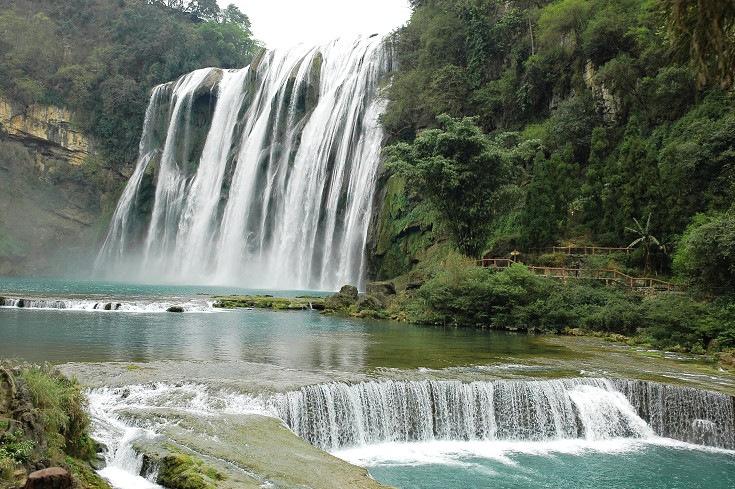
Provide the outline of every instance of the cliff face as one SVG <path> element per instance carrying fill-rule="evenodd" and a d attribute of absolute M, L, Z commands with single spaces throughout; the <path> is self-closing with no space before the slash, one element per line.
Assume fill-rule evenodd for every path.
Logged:
<path fill-rule="evenodd" d="M 80 132 L 73 129 L 71 124 L 72 114 L 64 108 L 34 105 L 23 108 L 15 105 L 9 100 L 0 96 L 0 126 L 8 138 L 28 143 L 36 143 L 40 148 L 45 150 L 45 156 L 65 160 L 74 165 L 81 165 L 90 153 L 91 144 L 88 138 Z"/>
<path fill-rule="evenodd" d="M 5 98 L 0 97 L 0 275 L 45 275 L 66 271 L 71 256 L 76 256 L 89 246 L 95 233 L 93 228 L 101 213 L 101 195 L 91 180 L 88 161 L 95 157 L 93 141 L 72 127 L 72 114 L 63 108 L 33 105 L 22 107 Z"/>

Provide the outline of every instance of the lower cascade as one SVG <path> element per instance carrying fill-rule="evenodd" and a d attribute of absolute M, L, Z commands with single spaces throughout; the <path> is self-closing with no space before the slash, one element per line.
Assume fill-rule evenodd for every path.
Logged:
<path fill-rule="evenodd" d="M 157 88 L 152 93 L 146 114 L 136 167 L 119 200 L 107 236 L 96 260 L 96 271 L 102 277 L 139 281 L 180 281 L 265 288 L 333 290 L 345 283 L 359 284 L 365 275 L 365 251 L 383 135 L 378 119 L 387 104 L 379 92 L 381 78 L 392 69 L 389 44 L 378 36 L 354 41 L 340 39 L 318 47 L 300 46 L 284 51 L 264 52 L 242 70 L 201 69 Z"/>
<path fill-rule="evenodd" d="M 687 442 L 728 449 L 735 449 L 735 435 L 733 398 L 725 395 L 650 382 L 600 379 L 561 379 L 544 381 L 504 381 L 463 383 L 459 381 L 389 381 L 354 384 L 337 383 L 309 386 L 283 395 L 274 402 L 277 413 L 296 434 L 318 447 L 328 450 L 379 443 L 442 440 L 478 440 L 541 441 L 578 438 L 594 441 L 615 438 L 646 438 L 661 436 Z"/>
<path fill-rule="evenodd" d="M 230 426 L 234 417 L 267 416 L 280 418 L 294 433 L 316 446 L 339 456 L 350 449 L 393 442 L 498 442 L 501 446 L 507 442 L 539 443 L 574 440 L 604 445 L 606 440 L 645 445 L 688 443 L 729 450 L 735 449 L 734 398 L 723 394 L 644 381 L 584 378 L 535 381 L 512 381 L 502 380 L 465 382 L 452 380 L 374 381 L 351 384 L 340 382 L 309 385 L 289 392 L 252 394 L 233 387 L 181 382 L 144 384 L 96 388 L 87 392 L 92 419 L 93 436 L 105 446 L 107 466 L 102 473 L 121 487 L 156 488 L 158 446 L 165 452 L 173 446 L 189 451 L 185 443 L 200 440 L 208 447 L 212 433 L 196 433 L 183 420 L 200 419 L 216 433 Z"/>

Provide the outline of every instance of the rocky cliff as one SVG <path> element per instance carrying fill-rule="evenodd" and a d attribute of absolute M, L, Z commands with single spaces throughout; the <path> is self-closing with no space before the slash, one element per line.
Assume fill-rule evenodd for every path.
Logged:
<path fill-rule="evenodd" d="M 44 275 L 65 271 L 71 256 L 76 256 L 88 248 L 96 232 L 94 227 L 102 212 L 102 196 L 94 181 L 94 141 L 73 127 L 73 114 L 62 108 L 36 105 L 22 106 L 0 96 L 0 275 Z"/>

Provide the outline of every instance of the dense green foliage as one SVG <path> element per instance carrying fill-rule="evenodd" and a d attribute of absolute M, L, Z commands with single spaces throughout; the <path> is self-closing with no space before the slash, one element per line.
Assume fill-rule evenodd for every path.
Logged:
<path fill-rule="evenodd" d="M 735 3 L 729 1 L 661 0 L 661 10 L 667 20 L 673 43 L 677 48 L 681 57 L 690 59 L 697 67 L 701 82 L 718 81 L 723 87 L 732 86 L 735 67 Z"/>
<path fill-rule="evenodd" d="M 735 164 L 735 107 L 731 94 L 720 91 L 719 82 L 697 84 L 696 61 L 675 57 L 680 45 L 670 42 L 663 2 L 631 0 L 557 0 L 540 2 L 485 0 L 428 0 L 416 3 L 410 23 L 398 32 L 396 44 L 401 67 L 389 92 L 390 103 L 383 121 L 393 140 L 412 143 L 423 130 L 443 125 L 436 117 L 444 112 L 455 118 L 473 116 L 491 140 L 502 142 L 507 151 L 527 145 L 513 169 L 515 181 L 521 188 L 519 218 L 511 220 L 512 226 L 500 226 L 488 238 L 485 249 L 507 236 L 514 236 L 521 247 L 531 248 L 566 242 L 625 247 L 634 237 L 625 231 L 651 216 L 650 233 L 661 242 L 650 252 L 656 269 L 669 270 L 669 256 L 684 229 L 697 213 L 726 211 L 732 204 Z M 722 27 L 731 34 L 731 23 Z M 440 196 L 423 194 L 427 200 Z M 470 200 L 466 205 L 478 210 Z"/>
<path fill-rule="evenodd" d="M 602 332 L 624 335 L 658 348 L 685 349 L 700 353 L 707 348 L 716 350 L 735 347 L 735 322 L 732 318 L 733 306 L 724 302 L 704 303 L 685 296 L 666 294 L 647 297 L 617 288 L 580 280 L 566 282 L 535 275 L 522 265 L 515 265 L 503 271 L 495 271 L 455 262 L 449 263 L 417 291 L 418 301 L 412 305 L 412 320 L 425 323 L 537 331 L 559 333 L 573 329 L 589 332 Z"/>
<path fill-rule="evenodd" d="M 674 258 L 674 266 L 690 283 L 708 291 L 730 294 L 735 293 L 735 216 L 730 213 L 713 215 L 697 215 L 693 222 L 685 231 Z"/>
<path fill-rule="evenodd" d="M 78 126 L 99 138 L 104 164 L 117 171 L 135 158 L 149 92 L 154 85 L 170 81 L 189 71 L 208 66 L 231 68 L 244 66 L 251 58 L 256 45 L 251 37 L 248 18 L 233 5 L 221 11 L 213 1 L 172 2 L 137 0 L 111 1 L 107 0 L 53 1 L 0 1 L 0 57 L 4 73 L 0 80 L 0 92 L 19 104 L 37 103 L 66 106 L 76 112 Z"/>
<path fill-rule="evenodd" d="M 560 332 L 569 328 L 622 334 L 661 348 L 680 347 L 694 351 L 735 347 L 735 326 L 731 293 L 735 284 L 735 230 L 732 215 L 735 191 L 735 106 L 732 89 L 735 13 L 731 2 L 699 2 L 687 0 L 424 0 L 411 2 L 414 11 L 410 22 L 396 33 L 395 44 L 400 67 L 388 91 L 389 105 L 383 121 L 393 145 L 386 153 L 398 161 L 388 190 L 401 188 L 399 177 L 407 190 L 405 199 L 388 191 L 390 214 L 402 229 L 420 230 L 431 248 L 443 240 L 464 254 L 508 257 L 512 249 L 523 249 L 522 259 L 554 266 L 594 267 L 595 259 L 527 253 L 556 243 L 637 248 L 626 256 L 623 269 L 632 275 L 673 274 L 673 280 L 688 284 L 687 293 L 644 296 L 591 281 L 543 279 L 518 266 L 499 273 L 437 257 L 413 270 L 429 278 L 419 291 L 408 318 L 416 322 Z M 426 143 L 446 132 L 447 121 L 463 121 L 472 116 L 480 128 L 472 137 L 483 138 L 509 166 L 507 173 L 515 205 L 489 211 L 488 198 L 476 198 L 475 190 L 483 185 L 485 174 L 477 167 L 467 191 L 448 196 L 444 186 L 454 183 L 450 177 L 440 185 L 421 185 L 432 163 L 439 168 L 436 151 L 426 151 Z M 445 225 L 463 218 L 420 211 L 436 202 L 448 202 L 464 216 L 483 216 L 481 242 L 468 248 Z M 379 250 L 412 249 L 412 256 L 421 257 L 414 244 L 427 242 L 380 222 Z M 377 267 L 386 279 L 390 254 L 386 251 Z M 392 266 L 407 277 L 406 269 Z"/>
<path fill-rule="evenodd" d="M 438 119 L 441 129 L 423 131 L 412 144 L 399 143 L 387 149 L 391 169 L 404 179 L 413 192 L 424 197 L 436 211 L 442 225 L 446 228 L 451 239 L 462 252 L 470 256 L 477 256 L 483 251 L 491 230 L 491 224 L 496 214 L 507 206 L 506 199 L 512 193 L 504 187 L 510 178 L 509 163 L 499 149 L 495 148 L 470 118 L 456 120 L 447 115 L 440 115 Z"/>

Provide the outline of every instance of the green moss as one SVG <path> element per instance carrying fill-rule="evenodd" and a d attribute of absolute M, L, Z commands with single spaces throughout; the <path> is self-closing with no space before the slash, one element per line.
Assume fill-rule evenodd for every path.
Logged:
<path fill-rule="evenodd" d="M 284 298 L 258 295 L 260 296 L 214 296 L 215 302 L 213 307 L 218 308 L 230 309 L 241 308 L 260 308 L 282 310 L 306 310 L 311 309 L 320 310 L 324 309 L 324 298 L 313 297 Z"/>
<path fill-rule="evenodd" d="M 157 482 L 165 486 L 170 489 L 208 489 L 216 487 L 216 481 L 223 480 L 225 476 L 221 473 L 210 467 L 206 466 L 202 460 L 183 454 L 171 454 L 164 457 L 161 461 L 161 467 L 159 473 Z"/>
<path fill-rule="evenodd" d="M 409 272 L 431 255 L 430 249 L 436 245 L 432 214 L 425 205 L 418 204 L 407 195 L 405 187 L 405 181 L 397 175 L 391 175 L 385 184 L 384 191 L 384 197 L 377 228 L 377 237 L 374 255 L 371 259 L 371 275 L 380 280 L 390 279 Z"/>
<path fill-rule="evenodd" d="M 312 62 L 311 67 L 305 102 L 305 109 L 309 111 L 316 107 L 318 101 L 321 72 L 323 61 L 323 57 L 321 53 L 317 53 L 314 57 Z"/>
<path fill-rule="evenodd" d="M 77 476 L 82 483 L 82 486 L 86 489 L 110 489 L 109 484 L 96 473 L 92 467 L 88 465 L 70 457 L 66 457 L 66 461 L 71 473 Z"/>

